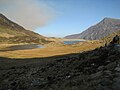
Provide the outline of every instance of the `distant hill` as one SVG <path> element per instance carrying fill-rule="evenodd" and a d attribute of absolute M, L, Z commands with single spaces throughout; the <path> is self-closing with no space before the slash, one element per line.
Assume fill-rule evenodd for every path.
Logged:
<path fill-rule="evenodd" d="M 2 14 L 0 14 L 0 42 L 5 43 L 5 42 L 8 43 L 39 43 L 43 44 L 47 42 L 45 39 L 47 37 L 45 37 L 34 32 L 29 30 L 27 30 L 21 26 L 13 22 L 7 18 Z"/>
<path fill-rule="evenodd" d="M 93 26 L 92 26 L 86 30 L 79 34 L 75 34 L 66 36 L 65 38 L 72 39 L 81 38 L 82 39 L 91 40 L 95 40 L 100 39 L 109 35 L 109 34 L 113 34 L 111 33 L 116 32 L 120 30 L 120 19 L 106 18 L 105 18 L 97 24 Z"/>

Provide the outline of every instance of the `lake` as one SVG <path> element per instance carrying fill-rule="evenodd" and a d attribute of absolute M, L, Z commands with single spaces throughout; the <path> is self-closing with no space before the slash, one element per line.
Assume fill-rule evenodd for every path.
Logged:
<path fill-rule="evenodd" d="M 70 40 L 72 41 L 64 41 L 64 44 L 73 44 L 81 42 L 83 42 L 83 40 L 72 40 L 74 41 Z"/>
<path fill-rule="evenodd" d="M 28 44 L 24 45 L 18 45 L 9 47 L 9 50 L 22 50 L 31 49 L 40 48 L 44 48 L 44 46 L 36 44 Z"/>

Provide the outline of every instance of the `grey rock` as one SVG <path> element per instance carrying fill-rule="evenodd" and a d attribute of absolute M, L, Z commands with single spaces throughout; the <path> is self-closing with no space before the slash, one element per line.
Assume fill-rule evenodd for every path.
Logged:
<path fill-rule="evenodd" d="M 104 68 L 104 66 L 100 66 L 99 65 L 98 70 L 103 70 Z"/>
<path fill-rule="evenodd" d="M 91 79 L 92 79 L 102 76 L 103 72 L 102 74 L 102 71 L 100 71 L 94 74 L 92 74 L 90 75 Z"/>
<path fill-rule="evenodd" d="M 112 70 L 116 67 L 117 63 L 116 62 L 112 62 L 110 63 L 104 67 L 106 68 L 104 69 L 111 70 Z"/>
<path fill-rule="evenodd" d="M 115 70 L 119 72 L 120 72 L 120 67 L 116 67 Z"/>
<path fill-rule="evenodd" d="M 102 21 L 97 24 L 93 26 L 92 26 L 86 30 L 79 34 L 75 34 L 66 36 L 65 38 L 72 38 L 73 39 L 80 38 L 88 40 L 95 40 L 100 39 L 108 35 L 114 33 L 112 32 L 116 32 L 120 30 L 120 19 L 106 18 L 105 17 Z"/>
<path fill-rule="evenodd" d="M 120 77 L 116 78 L 115 78 L 112 86 L 114 90 L 120 90 Z"/>
<path fill-rule="evenodd" d="M 45 80 L 42 79 L 44 78 L 34 78 L 31 83 L 31 86 L 38 86 L 46 84 L 48 82 Z"/>

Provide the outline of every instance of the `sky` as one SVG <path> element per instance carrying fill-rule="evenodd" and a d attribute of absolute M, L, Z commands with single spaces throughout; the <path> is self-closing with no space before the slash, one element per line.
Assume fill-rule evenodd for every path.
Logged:
<path fill-rule="evenodd" d="M 9 18 L 19 24 L 25 27 L 26 29 L 33 30 L 33 31 L 45 36 L 52 37 L 64 37 L 64 36 L 73 34 L 80 33 L 88 28 L 93 25 L 94 25 L 99 22 L 104 18 L 107 17 L 112 18 L 116 18 L 120 19 L 120 11 L 119 13 L 120 5 L 120 0 L 0 0 L 0 13 L 2 13 L 6 15 Z"/>

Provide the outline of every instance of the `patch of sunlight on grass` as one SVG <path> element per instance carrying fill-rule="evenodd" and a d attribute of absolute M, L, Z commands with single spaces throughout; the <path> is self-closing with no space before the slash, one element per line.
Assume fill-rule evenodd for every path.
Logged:
<path fill-rule="evenodd" d="M 47 57 L 59 55 L 63 55 L 73 53 L 79 53 L 83 51 L 93 50 L 94 49 L 101 46 L 101 43 L 95 43 L 87 42 L 89 43 L 85 43 L 73 45 L 66 45 L 58 46 L 50 47 L 35 49 L 24 50 L 20 50 L 10 51 L 0 52 L 0 56 L 2 57 L 17 58 L 32 58 Z"/>

